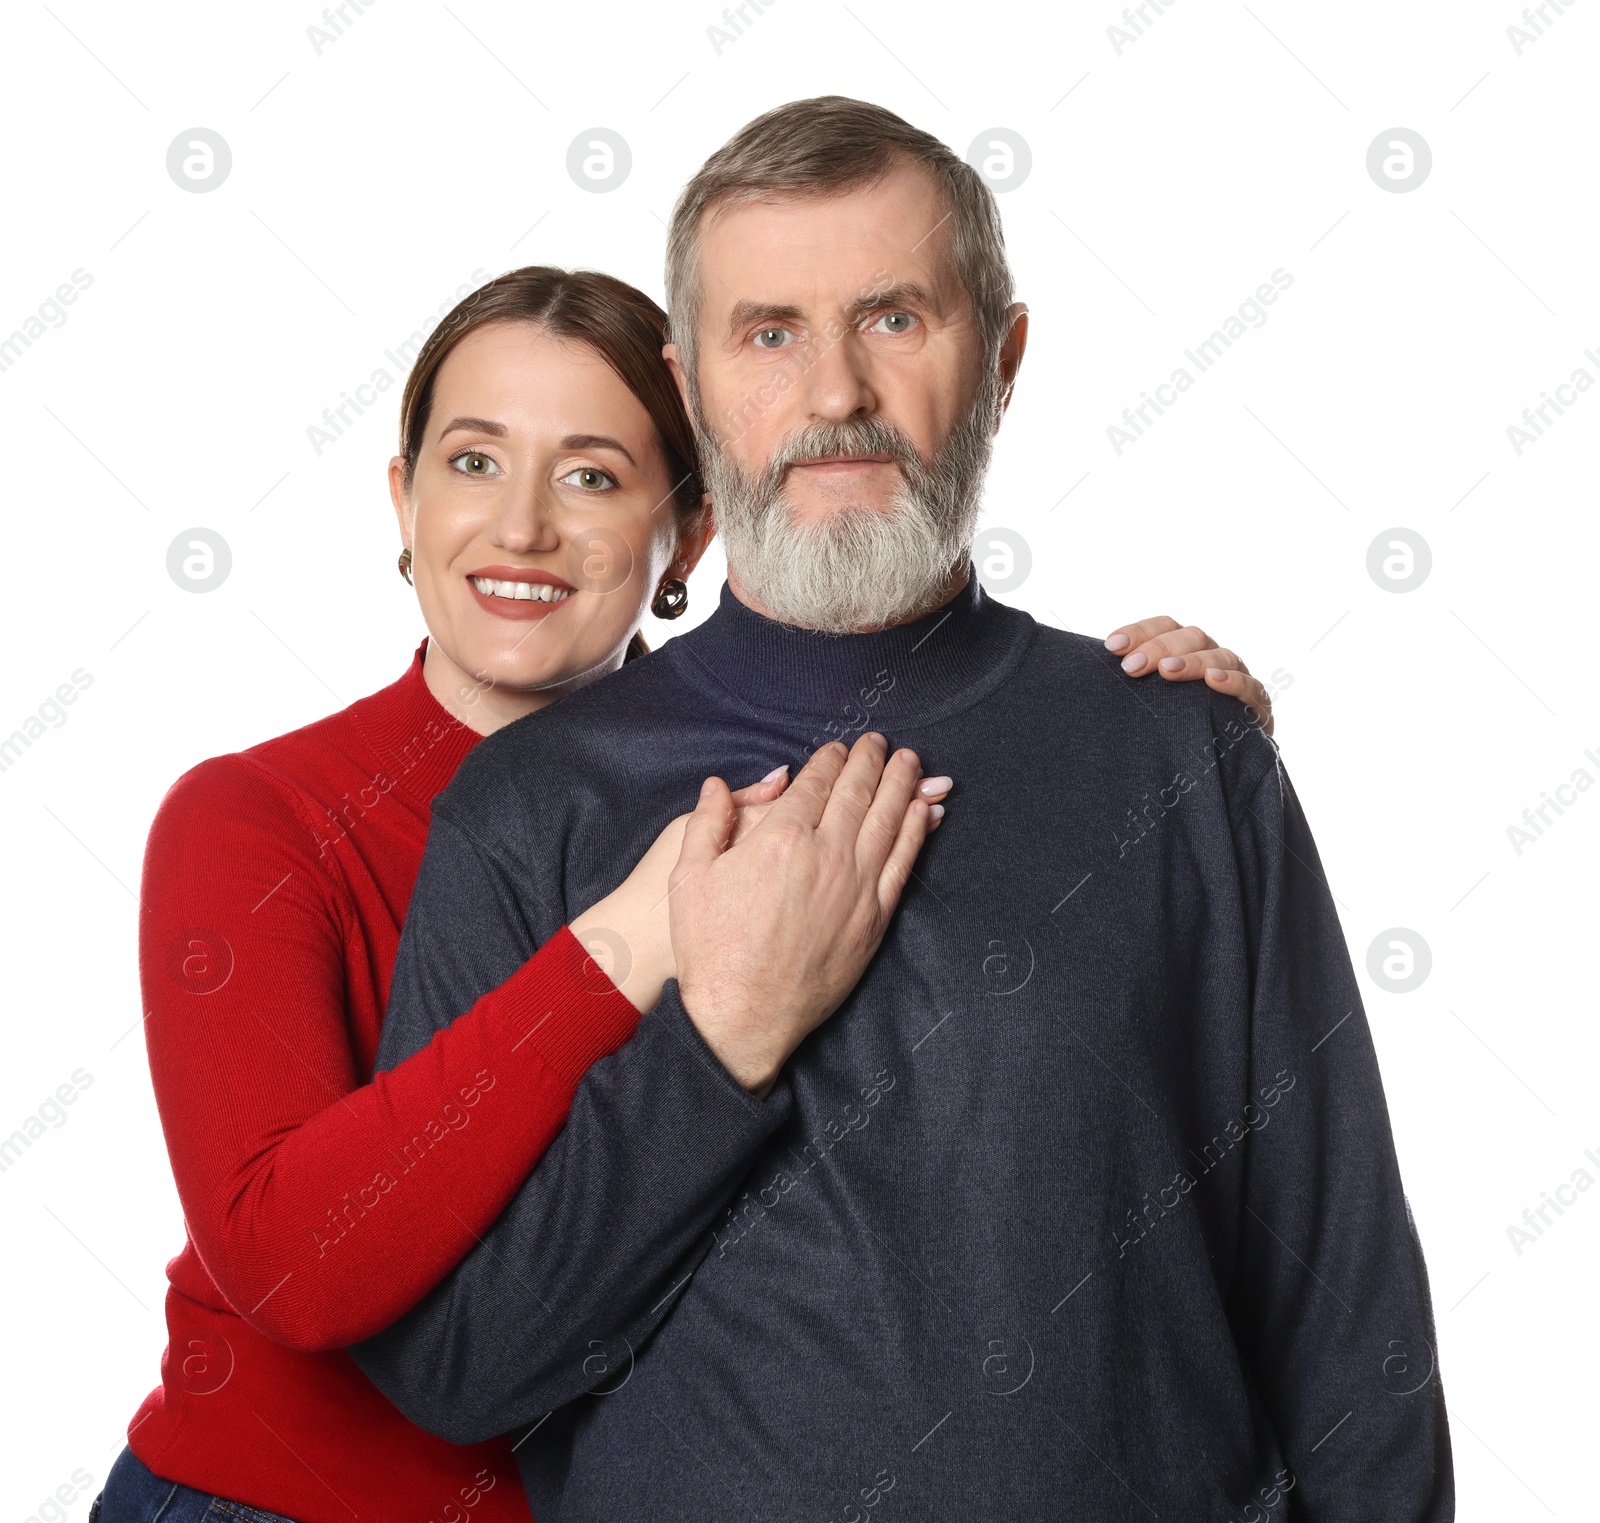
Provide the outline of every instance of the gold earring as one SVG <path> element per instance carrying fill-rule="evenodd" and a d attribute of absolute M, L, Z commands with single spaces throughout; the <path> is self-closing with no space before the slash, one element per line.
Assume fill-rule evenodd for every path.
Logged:
<path fill-rule="evenodd" d="M 398 568 L 400 573 L 409 585 L 413 585 L 412 570 L 413 554 L 410 547 L 405 547 L 398 557 Z"/>
<path fill-rule="evenodd" d="M 679 617 L 686 611 L 688 591 L 686 583 L 681 578 L 667 577 L 661 581 L 651 605 L 651 610 L 655 617 L 664 620 L 671 620 Z"/>

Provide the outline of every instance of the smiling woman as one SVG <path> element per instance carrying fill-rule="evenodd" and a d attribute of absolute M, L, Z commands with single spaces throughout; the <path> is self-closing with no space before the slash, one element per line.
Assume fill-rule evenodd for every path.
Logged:
<path fill-rule="evenodd" d="M 605 275 L 532 269 L 505 275 L 462 303 L 431 336 L 408 380 L 402 404 L 402 453 L 390 465 L 390 488 L 422 609 L 435 636 L 423 665 L 429 689 L 448 709 L 512 714 L 543 705 L 644 650 L 637 624 L 665 581 L 684 584 L 710 537 L 691 430 L 661 357 L 664 316 L 640 292 Z"/>

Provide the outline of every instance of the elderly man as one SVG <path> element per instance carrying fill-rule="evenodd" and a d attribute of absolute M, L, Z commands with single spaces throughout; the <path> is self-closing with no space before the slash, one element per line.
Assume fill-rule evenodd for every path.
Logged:
<path fill-rule="evenodd" d="M 949 149 L 880 108 L 831 97 L 786 106 L 751 123 L 708 161 L 677 204 L 669 241 L 670 358 L 693 413 L 730 570 L 719 608 L 703 626 L 479 747 L 440 803 L 402 947 L 382 1064 L 415 1052 L 568 918 L 610 888 L 706 775 L 749 776 L 842 740 L 881 758 L 888 736 L 957 781 L 959 803 L 927 847 L 876 960 L 836 1013 L 809 1033 L 786 1016 L 795 969 L 684 966 L 632 1041 L 583 1080 L 566 1129 L 487 1239 L 423 1305 L 355 1356 L 409 1416 L 457 1440 L 529 1429 L 517 1452 L 537 1520 L 956 1518 L 1437 1520 L 1454 1516 L 1450 1457 L 1424 1267 L 1402 1193 L 1374 1052 L 1316 849 L 1274 748 L 1234 700 L 1186 687 L 1137 692 L 1092 640 L 1042 627 L 980 591 L 968 562 L 983 475 L 1026 341 L 991 196 Z M 756 850 L 724 853 L 726 792 L 709 786 L 690 825 L 670 913 L 700 931 L 743 914 L 762 861 L 820 849 L 802 798 Z M 767 1004 L 774 1019 L 757 1031 L 719 1022 L 719 1011 Z"/>

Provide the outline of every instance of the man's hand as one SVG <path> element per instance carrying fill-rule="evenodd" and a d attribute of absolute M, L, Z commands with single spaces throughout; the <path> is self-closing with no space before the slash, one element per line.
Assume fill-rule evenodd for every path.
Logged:
<path fill-rule="evenodd" d="M 672 871 L 678 861 L 691 815 L 685 814 L 670 820 L 623 883 L 570 922 L 570 929 L 595 963 L 642 1014 L 659 1002 L 665 980 L 677 976 L 668 909 Z M 784 765 L 759 781 L 731 793 L 735 814 L 728 846 L 738 843 L 758 825 L 788 785 L 788 768 Z M 916 798 L 933 807 L 931 828 L 936 828 L 951 784 L 949 778 L 933 778 L 919 783 Z"/>
<path fill-rule="evenodd" d="M 709 778 L 686 827 L 681 854 L 671 874 L 670 927 L 684 1009 L 728 1071 L 750 1092 L 764 1097 L 789 1055 L 853 990 L 882 939 L 924 840 L 944 809 L 927 801 L 948 791 L 949 779 L 922 779 L 919 758 L 907 749 L 886 758 L 887 742 L 868 732 L 848 751 L 837 741 L 818 750 L 785 793 L 744 838 L 730 847 L 738 810 L 723 781 Z"/>
<path fill-rule="evenodd" d="M 1271 699 L 1262 683 L 1251 675 L 1243 661 L 1231 650 L 1217 646 L 1206 633 L 1194 626 L 1181 626 L 1165 615 L 1122 626 L 1105 639 L 1106 649 L 1121 657 L 1122 671 L 1136 678 L 1158 670 L 1167 681 L 1205 680 L 1209 688 L 1240 699 L 1268 736 L 1274 732 Z"/>
<path fill-rule="evenodd" d="M 642 1013 L 658 1004 L 665 981 L 677 975 L 668 917 L 669 876 L 680 855 L 688 814 L 670 820 L 623 883 L 570 922 L 570 929 L 595 964 Z M 731 795 L 736 814 L 732 840 L 737 841 L 757 823 L 788 784 L 786 765 Z"/>

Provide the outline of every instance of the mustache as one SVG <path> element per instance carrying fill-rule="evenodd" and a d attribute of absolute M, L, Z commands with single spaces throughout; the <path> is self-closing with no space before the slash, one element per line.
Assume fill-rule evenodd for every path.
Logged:
<path fill-rule="evenodd" d="M 883 455 L 898 464 L 910 479 L 919 479 L 926 471 L 926 464 L 910 438 L 893 424 L 876 417 L 841 421 L 819 421 L 786 436 L 773 453 L 766 471 L 768 481 L 780 482 L 792 466 L 819 460 L 858 455 Z"/>

